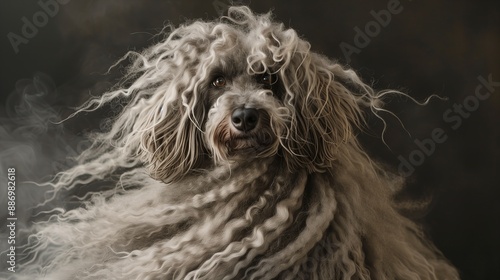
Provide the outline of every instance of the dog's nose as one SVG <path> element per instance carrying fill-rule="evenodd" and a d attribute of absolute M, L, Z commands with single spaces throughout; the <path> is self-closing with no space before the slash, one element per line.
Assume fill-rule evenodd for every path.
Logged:
<path fill-rule="evenodd" d="M 257 110 L 252 108 L 237 108 L 239 109 L 234 110 L 232 114 L 231 120 L 234 127 L 239 130 L 247 132 L 255 128 L 257 125 L 259 117 L 259 114 Z"/>

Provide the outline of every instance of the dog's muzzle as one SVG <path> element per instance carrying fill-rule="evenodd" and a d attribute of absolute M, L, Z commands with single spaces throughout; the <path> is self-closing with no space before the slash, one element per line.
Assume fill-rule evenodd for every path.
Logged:
<path fill-rule="evenodd" d="M 275 137 L 270 130 L 269 118 L 266 112 L 255 108 L 249 108 L 241 107 L 233 110 L 230 116 L 230 126 L 232 126 L 231 132 L 225 142 L 225 146 L 228 148 L 231 155 L 248 155 L 248 153 L 260 153 L 265 150 L 268 149 L 273 142 Z"/>

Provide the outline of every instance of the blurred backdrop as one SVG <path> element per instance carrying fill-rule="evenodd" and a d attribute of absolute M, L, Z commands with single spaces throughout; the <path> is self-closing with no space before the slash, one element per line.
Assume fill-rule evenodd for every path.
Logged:
<path fill-rule="evenodd" d="M 370 119 L 371 131 L 359 136 L 371 154 L 407 177 L 407 189 L 400 195 L 400 199 L 410 198 L 430 201 L 426 210 L 408 215 L 421 222 L 437 245 L 461 272 L 464 279 L 499 279 L 500 269 L 500 7 L 500 1 L 413 1 L 409 0 L 293 1 L 255 1 L 235 1 L 247 5 L 259 13 L 273 11 L 277 20 L 294 29 L 312 45 L 312 49 L 351 67 L 377 89 L 393 88 L 402 90 L 421 102 L 433 94 L 448 98 L 444 100 L 433 99 L 428 106 L 419 106 L 404 98 L 393 99 L 387 106 L 401 119 L 403 126 L 394 118 L 386 114 L 388 126 L 382 140 L 383 124 L 375 118 Z M 177 25 L 191 19 L 212 19 L 224 13 L 230 1 L 145 0 L 141 1 L 113 0 L 6 0 L 0 2 L 0 156 L 0 179 L 4 180 L 8 167 L 16 167 L 18 180 L 41 180 L 70 165 L 74 156 L 85 147 L 84 134 L 100 127 L 106 111 L 81 116 L 58 125 L 54 124 L 72 112 L 76 106 L 111 87 L 124 71 L 120 65 L 107 73 L 109 67 L 129 50 L 139 51 L 154 42 L 153 38 L 168 22 Z M 32 213 L 31 207 L 41 200 L 42 190 L 33 186 L 19 184 L 17 202 L 21 228 Z M 0 191 L 1 205 L 6 204 L 6 190 L 2 181 Z M 6 230 L 2 227 L 0 249 L 5 249 Z M 2 205 L 0 219 L 3 226 L 6 215 Z"/>

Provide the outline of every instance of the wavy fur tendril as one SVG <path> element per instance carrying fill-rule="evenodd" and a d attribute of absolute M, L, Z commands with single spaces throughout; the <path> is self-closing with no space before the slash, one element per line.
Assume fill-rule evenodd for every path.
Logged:
<path fill-rule="evenodd" d="M 108 130 L 91 136 L 93 145 L 79 156 L 77 166 L 58 174 L 49 184 L 57 191 L 75 189 L 119 175 L 118 183 L 104 191 L 93 193 L 77 209 L 62 209 L 47 221 L 36 224 L 27 249 L 30 259 L 16 276 L 20 279 L 337 279 L 458 279 L 458 273 L 423 234 L 419 226 L 399 214 L 392 200 L 394 193 L 403 184 L 401 179 L 370 159 L 357 142 L 356 133 L 365 126 L 364 112 L 366 108 L 377 116 L 383 109 L 382 99 L 390 93 L 401 94 L 395 91 L 376 92 L 359 78 L 354 71 L 311 51 L 310 44 L 299 37 L 295 31 L 273 21 L 270 14 L 256 15 L 248 7 L 231 7 L 227 16 L 214 21 L 197 21 L 175 28 L 158 43 L 140 53 L 131 52 L 122 59 L 132 59 L 123 86 L 85 104 L 76 112 L 93 111 L 112 102 L 122 102 L 123 110 L 111 121 Z M 262 106 L 267 126 L 256 140 L 270 144 L 254 158 L 230 160 L 226 146 L 221 143 L 225 131 L 224 114 L 231 106 L 230 97 L 238 98 L 233 91 L 211 103 L 206 87 L 212 77 L 215 64 L 253 75 L 272 72 L 280 81 L 280 97 L 264 90 L 247 99 Z"/>

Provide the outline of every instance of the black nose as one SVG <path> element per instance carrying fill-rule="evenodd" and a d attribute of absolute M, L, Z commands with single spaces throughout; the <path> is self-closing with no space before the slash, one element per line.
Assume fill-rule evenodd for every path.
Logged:
<path fill-rule="evenodd" d="M 259 114 L 257 110 L 252 108 L 237 108 L 239 109 L 234 110 L 232 114 L 231 120 L 234 127 L 239 130 L 247 132 L 255 128 L 257 125 L 259 117 Z"/>

